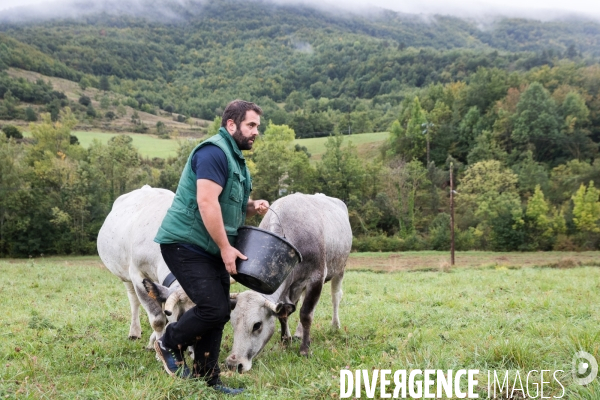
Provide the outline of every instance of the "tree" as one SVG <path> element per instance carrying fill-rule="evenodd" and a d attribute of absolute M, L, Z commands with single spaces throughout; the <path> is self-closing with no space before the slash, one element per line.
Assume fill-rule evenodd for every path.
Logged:
<path fill-rule="evenodd" d="M 402 156 L 408 160 L 415 158 L 422 158 L 426 153 L 426 138 L 423 134 L 423 124 L 427 124 L 426 113 L 422 108 L 418 97 L 415 97 L 402 114 L 400 119 L 394 122 L 390 129 L 391 133 L 390 138 L 390 148 L 393 154 L 397 154 Z M 402 128 L 404 123 L 407 128 Z"/>
<path fill-rule="evenodd" d="M 560 108 L 561 113 L 563 117 L 563 126 L 562 128 L 565 145 L 571 157 L 577 159 L 588 158 L 594 155 L 597 151 L 597 145 L 589 138 L 590 132 L 587 128 L 589 123 L 589 118 L 590 112 L 582 96 L 577 93 L 572 91 L 567 94 Z"/>
<path fill-rule="evenodd" d="M 2 131 L 6 136 L 8 138 L 22 139 L 24 137 L 23 136 L 20 130 L 16 126 L 12 125 L 5 125 L 2 127 Z"/>
<path fill-rule="evenodd" d="M 270 123 L 254 149 L 253 160 L 256 170 L 254 177 L 254 191 L 256 197 L 272 201 L 286 194 L 305 189 L 304 183 L 311 176 L 308 159 L 305 154 L 295 152 L 291 147 L 296 133 L 286 125 L 277 125 Z"/>
<path fill-rule="evenodd" d="M 507 158 L 507 154 L 498 144 L 491 131 L 485 130 L 475 138 L 475 144 L 472 148 L 467 156 L 467 160 L 469 165 L 475 164 L 477 162 L 487 160 L 497 160 L 503 162 L 505 162 Z"/>
<path fill-rule="evenodd" d="M 18 240 L 23 238 L 27 231 L 31 220 L 29 214 L 31 204 L 31 192 L 28 180 L 31 172 L 24 159 L 24 152 L 22 146 L 0 135 L 0 255 L 5 256 L 9 255 L 13 256 L 18 255 Z"/>
<path fill-rule="evenodd" d="M 86 113 L 89 117 L 94 118 L 96 117 L 96 112 L 94 108 L 91 103 L 87 106 Z"/>
<path fill-rule="evenodd" d="M 99 142 L 94 141 L 90 147 L 89 152 L 89 160 L 98 170 L 98 176 L 103 176 L 102 181 L 111 203 L 119 196 L 138 187 L 144 175 L 139 169 L 140 161 L 140 157 L 137 149 L 133 147 L 131 136 L 123 135 L 118 135 L 113 137 L 109 140 L 108 145 L 104 145 Z"/>
<path fill-rule="evenodd" d="M 122 118 L 123 117 L 125 116 L 127 112 L 125 106 L 124 106 L 121 104 L 120 103 L 117 107 L 116 112 L 118 116 Z"/>
<path fill-rule="evenodd" d="M 352 195 L 357 195 L 364 178 L 364 170 L 362 162 L 358 158 L 356 147 L 351 143 L 343 147 L 344 138 L 341 134 L 329 137 L 325 145 L 326 149 L 321 162 L 317 167 L 318 179 L 324 193 L 330 196 L 338 198 L 347 203 L 350 199 Z"/>
<path fill-rule="evenodd" d="M 497 232 L 498 248 L 505 246 L 504 242 L 507 238 L 509 228 L 519 232 L 523 224 L 521 204 L 516 185 L 518 178 L 513 172 L 503 166 L 501 162 L 496 160 L 486 160 L 475 163 L 467 168 L 457 187 L 458 196 L 456 197 L 458 224 L 460 228 L 465 229 L 469 226 L 476 226 L 483 240 L 489 236 L 495 228 L 501 229 Z M 511 246 L 515 243 L 511 241 Z"/>
<path fill-rule="evenodd" d="M 600 195 L 600 191 L 594 187 L 594 182 L 590 180 L 588 188 L 583 183 L 572 197 L 574 206 L 573 211 L 573 220 L 578 230 L 583 233 L 600 233 L 600 227 L 598 223 L 600 220 L 600 203 L 599 199 Z"/>
<path fill-rule="evenodd" d="M 456 158 L 464 162 L 466 160 L 469 153 L 481 132 L 480 123 L 480 109 L 476 106 L 472 106 L 461 121 L 458 127 L 458 142 L 456 145 L 456 149 L 454 153 Z"/>
<path fill-rule="evenodd" d="M 217 116 L 216 115 L 212 123 L 208 126 L 207 130 L 207 134 L 209 137 L 217 134 L 221 126 L 221 117 Z"/>
<path fill-rule="evenodd" d="M 110 90 L 110 84 L 107 76 L 106 75 L 102 75 L 100 78 L 99 85 L 99 89 L 105 92 Z"/>
<path fill-rule="evenodd" d="M 87 77 L 83 76 L 82 77 L 79 82 L 79 85 L 82 90 L 86 90 L 90 85 L 90 82 Z"/>
<path fill-rule="evenodd" d="M 528 145 L 533 145 L 534 156 L 537 161 L 549 161 L 551 156 L 560 140 L 560 126 L 556 104 L 546 89 L 539 82 L 534 82 L 523 92 L 517 105 L 514 127 L 512 134 L 512 138 L 517 145 L 524 151 Z"/>
<path fill-rule="evenodd" d="M 37 115 L 35 111 L 32 107 L 27 107 L 25 110 L 25 120 L 29 122 L 34 122 L 38 120 Z"/>
<path fill-rule="evenodd" d="M 538 249 L 547 250 L 551 249 L 554 235 L 554 229 L 553 218 L 549 215 L 550 207 L 548 203 L 545 199 L 542 191 L 540 185 L 537 185 L 533 195 L 527 203 L 525 215 L 527 219 L 528 240 L 531 245 L 531 249 Z"/>
<path fill-rule="evenodd" d="M 79 101 L 79 105 L 80 104 L 87 107 L 88 106 L 91 104 L 91 100 L 90 97 L 83 95 L 79 98 L 78 103 Z"/>
<path fill-rule="evenodd" d="M 397 219 L 399 231 L 402 236 L 413 234 L 416 230 L 418 217 L 418 212 L 420 208 L 418 199 L 422 189 L 428 187 L 431 183 L 428 179 L 428 171 L 419 160 L 413 160 L 408 163 L 402 160 L 395 160 L 391 164 L 383 183 L 386 186 L 387 196 L 391 202 L 391 207 Z"/>
<path fill-rule="evenodd" d="M 108 108 L 110 105 L 110 99 L 106 95 L 102 97 L 100 103 L 100 108 L 103 109 L 108 109 Z"/>
<path fill-rule="evenodd" d="M 0 119 L 13 119 L 17 117 L 17 111 L 16 107 L 18 103 L 18 99 L 13 95 L 10 89 L 5 92 L 3 97 L 4 99 L 0 107 Z"/>

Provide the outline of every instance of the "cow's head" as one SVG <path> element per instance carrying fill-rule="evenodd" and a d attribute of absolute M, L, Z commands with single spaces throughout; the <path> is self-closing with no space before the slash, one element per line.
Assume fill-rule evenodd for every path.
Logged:
<path fill-rule="evenodd" d="M 177 321 L 183 313 L 194 306 L 194 304 L 188 297 L 176 281 L 171 287 L 166 287 L 158 283 L 152 281 L 148 279 L 144 279 L 143 284 L 149 296 L 162 305 L 164 305 L 164 311 L 169 321 Z"/>
<path fill-rule="evenodd" d="M 272 336 L 275 330 L 276 317 L 285 317 L 290 310 L 290 306 L 296 308 L 292 305 L 285 305 L 281 303 L 276 304 L 254 291 L 246 291 L 235 296 L 235 304 L 231 316 L 231 321 L 234 339 L 232 351 L 226 360 L 227 367 L 232 370 L 236 370 L 240 373 L 250 370 L 252 366 L 252 359 L 261 351 Z"/>

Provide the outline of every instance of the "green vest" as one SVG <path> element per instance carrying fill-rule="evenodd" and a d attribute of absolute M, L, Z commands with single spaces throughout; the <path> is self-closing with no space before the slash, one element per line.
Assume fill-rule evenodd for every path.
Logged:
<path fill-rule="evenodd" d="M 209 234 L 201 218 L 197 202 L 197 178 L 191 167 L 192 158 L 196 151 L 208 144 L 216 145 L 224 151 L 228 164 L 228 176 L 226 184 L 218 198 L 225 228 L 229 243 L 233 245 L 236 237 L 238 228 L 244 223 L 246 216 L 246 209 L 252 185 L 245 158 L 232 137 L 225 128 L 220 128 L 218 134 L 200 143 L 191 153 L 184 168 L 173 202 L 162 222 L 154 241 L 161 244 L 188 243 L 197 245 L 214 255 L 220 254 L 220 250 Z"/>

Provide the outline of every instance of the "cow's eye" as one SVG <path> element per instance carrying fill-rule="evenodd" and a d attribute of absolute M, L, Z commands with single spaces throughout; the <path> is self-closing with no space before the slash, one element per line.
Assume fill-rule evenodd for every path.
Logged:
<path fill-rule="evenodd" d="M 252 331 L 254 332 L 258 331 L 261 327 L 262 326 L 262 322 L 258 322 L 254 324 L 253 327 Z"/>

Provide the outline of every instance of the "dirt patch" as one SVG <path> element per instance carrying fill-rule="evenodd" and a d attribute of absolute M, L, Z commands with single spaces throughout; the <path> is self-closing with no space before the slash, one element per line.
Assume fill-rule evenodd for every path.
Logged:
<path fill-rule="evenodd" d="M 347 269 L 362 270 L 371 270 L 385 272 L 423 270 L 447 271 L 453 268 L 509 268 L 536 267 L 569 268 L 580 266 L 596 266 L 600 257 L 600 252 L 543 252 L 521 253 L 500 253 L 472 251 L 468 252 L 456 252 L 455 257 L 455 265 L 449 268 L 450 252 L 420 252 L 367 254 L 359 253 L 351 253 L 347 263 Z"/>

